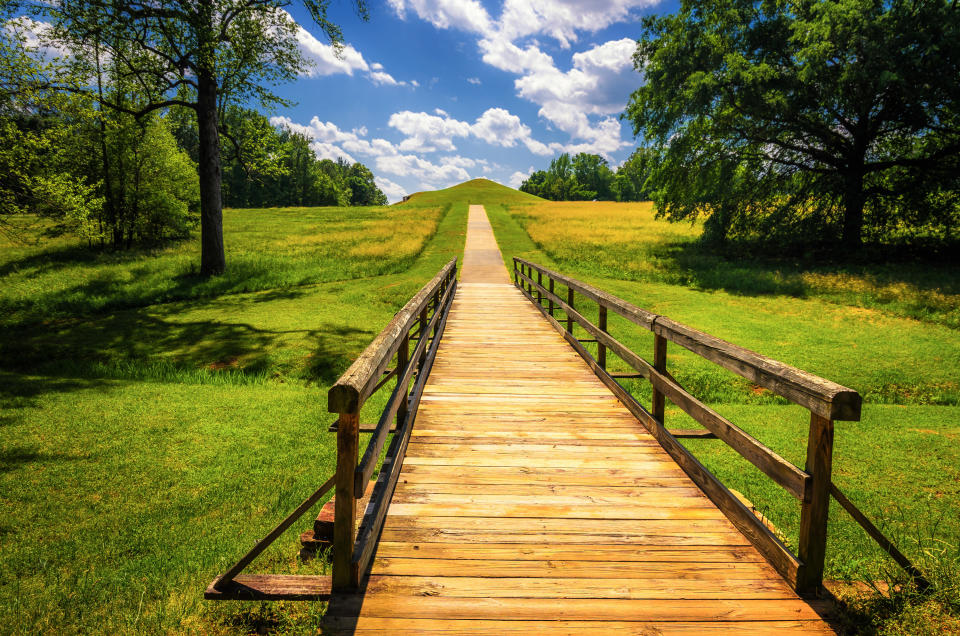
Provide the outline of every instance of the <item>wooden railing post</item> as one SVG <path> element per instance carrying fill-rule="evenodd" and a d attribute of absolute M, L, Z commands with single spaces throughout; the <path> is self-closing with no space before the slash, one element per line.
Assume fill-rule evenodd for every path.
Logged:
<path fill-rule="evenodd" d="M 554 301 L 551 295 L 549 302 L 549 313 L 552 318 L 554 316 L 555 306 Z M 550 293 L 554 295 L 554 279 L 549 277 L 548 288 Z"/>
<path fill-rule="evenodd" d="M 605 333 L 607 333 L 607 309 L 604 305 L 599 305 L 598 320 L 598 328 Z M 598 363 L 602 369 L 606 370 L 606 359 L 607 347 L 603 343 L 598 341 Z"/>
<path fill-rule="evenodd" d="M 567 304 L 571 309 L 575 309 L 574 306 L 574 290 L 568 287 L 567 300 Z M 566 332 L 572 334 L 573 332 L 573 320 L 572 316 L 568 312 Z"/>
<path fill-rule="evenodd" d="M 406 418 L 408 410 L 408 391 L 407 387 L 400 387 L 403 378 L 406 370 L 409 364 L 409 333 L 405 333 L 403 337 L 397 353 L 396 371 L 397 385 L 403 396 L 398 407 L 396 417 L 396 427 L 399 429 L 402 423 Z M 421 313 L 420 320 L 421 324 L 419 329 L 422 337 L 425 330 L 424 315 Z"/>
<path fill-rule="evenodd" d="M 538 286 L 537 293 L 537 303 L 542 306 L 542 293 Z M 537 284 L 542 287 L 542 273 L 538 271 L 537 274 Z"/>
<path fill-rule="evenodd" d="M 353 551 L 356 534 L 356 522 L 357 502 L 354 491 L 355 477 L 359 456 L 359 412 L 352 413 L 340 413 L 337 434 L 337 461 L 335 495 L 332 585 L 334 590 L 355 590 L 358 585 L 359 574 L 353 566 Z"/>
<path fill-rule="evenodd" d="M 518 266 L 517 262 L 515 257 L 513 260 L 513 275 L 515 286 L 519 286 L 518 267 Z"/>
<path fill-rule="evenodd" d="M 811 412 L 811 417 L 805 470 L 811 477 L 801 508 L 798 553 L 800 564 L 797 574 L 796 589 L 798 593 L 815 593 L 822 584 L 826 547 L 832 466 L 832 452 L 834 432 L 833 421 Z"/>
<path fill-rule="evenodd" d="M 654 345 L 654 369 L 661 373 L 666 372 L 667 350 L 667 339 L 659 334 L 655 334 Z M 665 424 L 664 420 L 665 412 L 665 396 L 654 386 L 652 393 L 652 400 L 651 413 L 661 424 Z"/>

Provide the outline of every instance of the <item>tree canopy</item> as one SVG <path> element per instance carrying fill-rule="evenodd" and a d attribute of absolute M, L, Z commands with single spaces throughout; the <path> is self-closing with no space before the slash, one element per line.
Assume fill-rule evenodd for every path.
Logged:
<path fill-rule="evenodd" d="M 139 118 L 152 112 L 174 106 L 192 109 L 196 114 L 201 227 L 201 274 L 213 275 L 223 272 L 226 265 L 223 247 L 220 136 L 232 136 L 221 124 L 220 115 L 229 103 L 257 103 L 268 106 L 284 103 L 267 86 L 294 79 L 306 64 L 297 45 L 298 26 L 284 9 L 290 3 L 285 0 L 208 0 L 196 3 L 174 0 L 117 2 L 110 0 L 37 0 L 34 10 L 54 20 L 53 39 L 58 45 L 69 48 L 80 63 L 91 58 L 83 53 L 101 49 L 114 63 L 123 78 L 136 85 L 140 99 L 135 103 L 121 103 L 107 96 L 101 103 Z M 328 0 L 303 0 L 303 5 L 333 44 L 343 44 L 339 27 L 328 19 Z M 362 0 L 354 0 L 360 15 L 366 18 L 366 8 Z M 82 78 L 72 88 L 79 91 L 91 88 Z"/>
<path fill-rule="evenodd" d="M 706 235 L 723 241 L 729 236 L 789 240 L 837 241 L 855 251 L 862 241 L 912 233 L 948 237 L 958 222 L 960 155 L 960 5 L 953 1 L 792 0 L 700 2 L 684 0 L 677 14 L 645 19 L 634 61 L 646 82 L 632 94 L 626 114 L 657 156 L 650 181 L 659 213 L 675 220 L 707 216 Z"/>
<path fill-rule="evenodd" d="M 610 168 L 606 159 L 596 154 L 579 153 L 571 158 L 569 154 L 564 153 L 553 159 L 548 169 L 533 172 L 520 186 L 521 191 L 552 200 L 603 200 L 636 201 L 649 199 L 646 184 L 651 162 L 650 152 L 643 148 L 635 151 L 627 161 L 614 172 Z"/>

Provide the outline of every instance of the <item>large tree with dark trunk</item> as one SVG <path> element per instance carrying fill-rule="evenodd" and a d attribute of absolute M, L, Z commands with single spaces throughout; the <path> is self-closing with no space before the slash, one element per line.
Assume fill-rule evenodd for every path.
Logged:
<path fill-rule="evenodd" d="M 284 0 L 55 0 L 38 3 L 38 9 L 54 20 L 54 38 L 67 48 L 102 47 L 122 74 L 142 92 L 142 103 L 137 107 L 106 101 L 104 105 L 139 116 L 175 106 L 195 111 L 198 131 L 198 166 L 201 203 L 201 275 L 210 276 L 222 273 L 226 266 L 223 248 L 220 137 L 230 133 L 221 126 L 220 115 L 228 104 L 257 102 L 267 106 L 285 103 L 267 88 L 277 83 L 294 79 L 307 65 L 297 46 L 298 26 L 285 10 L 291 3 Z M 333 44 L 342 45 L 342 30 L 328 19 L 329 0 L 301 0 L 304 7 Z M 367 18 L 364 0 L 353 0 L 360 16 Z"/>
<path fill-rule="evenodd" d="M 960 153 L 960 7 L 955 0 L 722 0 L 714 2 L 683 1 L 677 14 L 646 19 L 634 60 L 646 82 L 631 96 L 626 115 L 658 155 L 651 183 L 659 212 L 671 219 L 707 218 L 707 233 L 722 240 L 731 235 L 804 237 L 839 242 L 855 251 L 867 236 L 877 237 L 906 222 L 948 227 L 957 221 Z"/>

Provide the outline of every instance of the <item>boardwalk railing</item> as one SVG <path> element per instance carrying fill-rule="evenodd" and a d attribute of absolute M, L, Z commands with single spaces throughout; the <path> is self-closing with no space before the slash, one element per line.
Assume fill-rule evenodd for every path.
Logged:
<path fill-rule="evenodd" d="M 923 587 L 927 585 L 921 574 L 831 482 L 834 420 L 860 420 L 861 398 L 856 391 L 737 346 L 635 306 L 604 291 L 520 258 L 514 258 L 514 283 L 593 369 L 600 379 L 642 423 L 686 473 L 798 592 L 813 592 L 821 586 L 825 559 L 829 499 L 832 494 L 865 530 Z M 686 391 L 667 370 L 667 346 L 670 341 L 811 411 L 805 469 L 799 469 Z M 679 435 L 665 427 L 665 398 L 669 400 L 799 500 L 801 511 L 797 556 L 675 438 Z M 652 364 L 611 336 L 607 328 L 608 312 L 613 312 L 655 334 Z M 641 377 L 651 381 L 652 399 L 649 411 L 616 381 L 618 377 Z M 612 374 L 607 371 L 607 352 L 615 354 L 635 371 L 634 375 Z M 597 305 L 598 324 L 591 323 L 577 307 L 576 293 Z M 591 336 L 581 340 L 574 336 L 574 322 Z M 594 357 L 584 346 L 583 342 L 596 342 L 598 356 Z M 562 322 L 553 315 L 559 310 L 565 313 Z"/>
<path fill-rule="evenodd" d="M 436 354 L 456 288 L 456 259 L 453 259 L 397 313 L 393 319 L 328 392 L 328 411 L 339 414 L 337 429 L 337 461 L 333 550 L 333 590 L 355 589 L 370 563 L 398 477 L 425 383 Z M 379 419 L 361 459 L 359 455 L 359 414 L 367 399 L 391 377 L 398 378 L 395 387 Z M 362 497 L 395 419 L 395 432 L 360 526 L 356 528 L 357 500 Z M 397 365 L 391 370 L 386 369 L 395 356 Z M 409 344 L 417 342 L 412 354 Z"/>
<path fill-rule="evenodd" d="M 217 577 L 206 590 L 205 597 L 212 600 L 313 600 L 329 598 L 331 590 L 350 590 L 358 588 L 360 577 L 368 568 L 398 478 L 422 392 L 436 354 L 456 288 L 457 265 L 454 258 L 404 306 L 328 392 L 328 411 L 339 414 L 337 425 L 337 468 L 335 474 L 225 573 Z M 288 575 L 242 575 L 243 570 L 287 529 L 329 492 L 335 487 L 335 507 L 332 582 L 330 577 Z M 397 380 L 361 459 L 359 455 L 360 411 L 367 400 L 392 378 Z M 394 433 L 361 523 L 357 529 L 357 502 L 371 478 L 390 431 Z M 411 342 L 417 342 L 411 353 Z"/>

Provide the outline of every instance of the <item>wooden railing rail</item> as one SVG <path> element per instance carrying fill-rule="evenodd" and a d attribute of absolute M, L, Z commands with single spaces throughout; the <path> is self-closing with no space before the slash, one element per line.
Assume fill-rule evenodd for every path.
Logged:
<path fill-rule="evenodd" d="M 404 306 L 328 392 L 328 411 L 338 413 L 337 432 L 337 464 L 334 521 L 332 586 L 334 590 L 356 589 L 369 564 L 395 485 L 424 385 L 436 354 L 456 288 L 456 259 L 452 259 Z M 392 374 L 397 381 L 361 459 L 359 451 L 359 412 L 375 390 L 384 385 L 384 375 L 394 357 L 397 361 Z M 360 527 L 356 527 L 357 500 L 363 496 L 391 428 L 395 431 Z M 417 343 L 411 355 L 410 343 L 413 339 Z"/>
<path fill-rule="evenodd" d="M 832 452 L 834 420 L 859 420 L 862 400 L 856 391 L 732 344 L 640 308 L 592 286 L 518 257 L 514 259 L 514 283 L 580 354 L 604 382 L 708 496 L 799 592 L 812 592 L 821 586 L 825 556 L 827 516 L 831 491 Z M 667 342 L 673 342 L 811 411 L 811 419 L 805 470 L 795 466 L 687 392 L 667 371 Z M 801 501 L 801 518 L 798 548 L 796 557 L 781 541 L 674 437 L 664 424 L 666 398 Z M 654 359 L 652 365 L 608 333 L 606 315 L 609 310 L 654 333 Z M 613 353 L 650 382 L 653 390 L 650 410 L 644 407 L 607 372 L 606 352 Z M 598 325 L 589 320 L 574 306 L 575 292 L 598 304 Z M 597 343 L 598 355 L 594 358 L 572 331 L 575 322 Z M 551 314 L 558 308 L 566 313 L 565 325 Z M 556 290 L 557 283 L 567 288 L 566 300 Z M 548 288 L 543 285 L 543 277 L 548 278 Z"/>
<path fill-rule="evenodd" d="M 222 575 L 215 578 L 205 591 L 205 598 L 212 600 L 327 600 L 335 589 L 356 589 L 360 576 L 368 566 L 393 492 L 424 386 L 437 351 L 456 288 L 457 259 L 453 259 L 404 306 L 328 392 L 328 410 L 338 414 L 338 421 L 330 428 L 337 432 L 337 469 L 335 474 Z M 335 487 L 335 509 L 332 577 L 300 575 L 242 575 L 243 570 L 287 529 Z M 393 378 L 398 379 L 361 460 L 358 464 L 360 410 L 367 399 Z M 355 532 L 357 499 L 363 496 L 389 432 L 394 434 L 359 531 Z M 418 342 L 411 356 L 410 341 Z M 395 356 L 396 364 L 392 369 L 387 368 Z"/>

